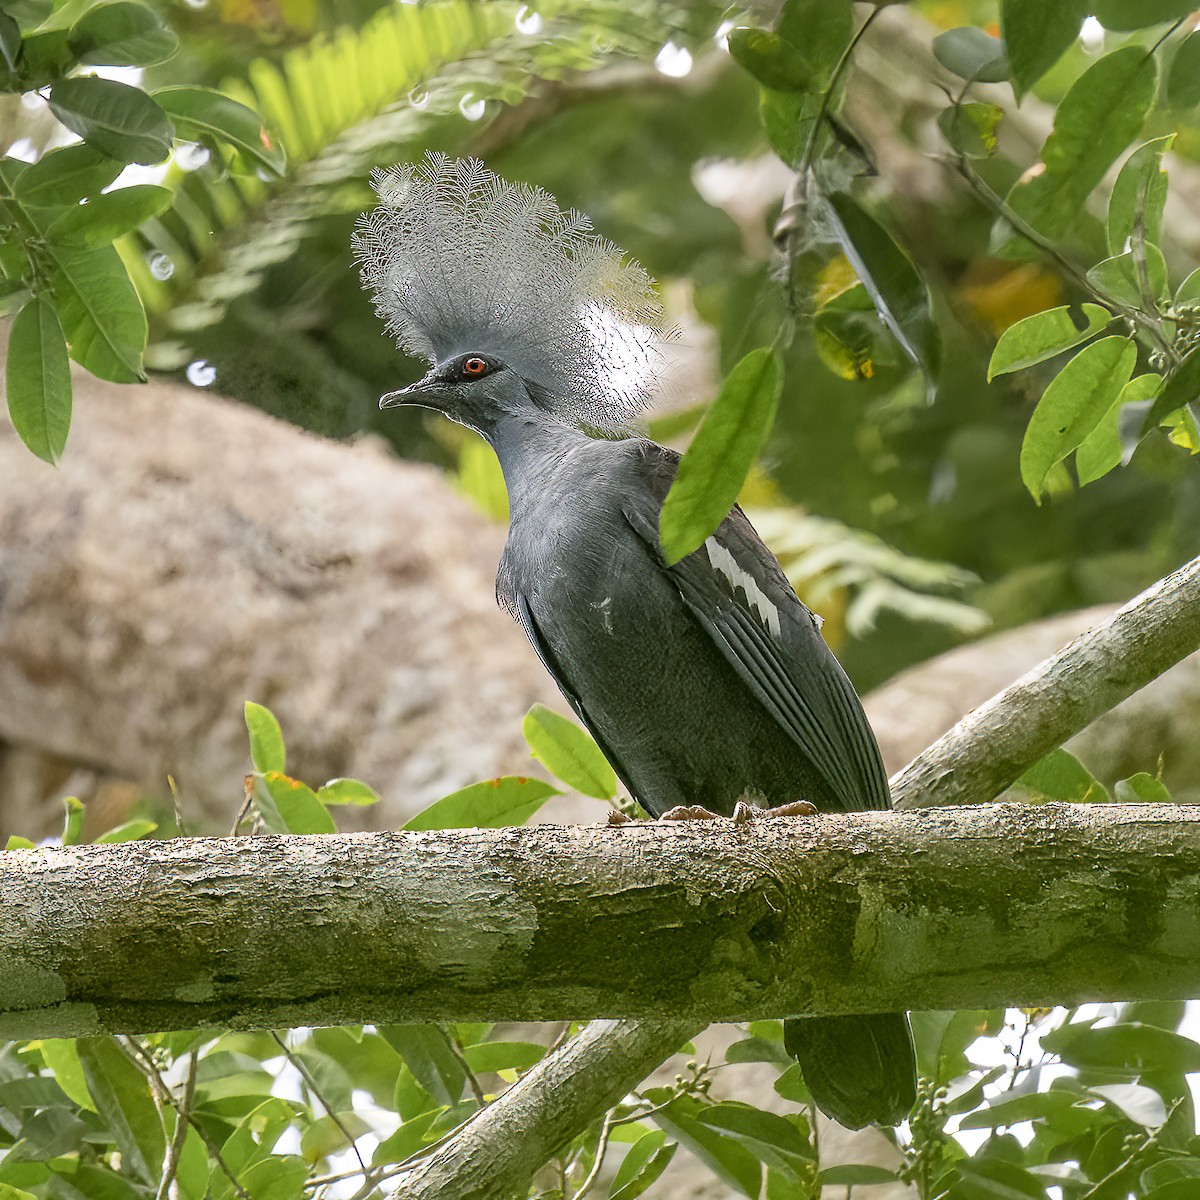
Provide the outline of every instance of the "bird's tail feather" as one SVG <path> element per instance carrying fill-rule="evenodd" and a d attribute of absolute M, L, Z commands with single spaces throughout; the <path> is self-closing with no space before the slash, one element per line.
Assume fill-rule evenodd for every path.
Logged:
<path fill-rule="evenodd" d="M 877 1014 L 795 1019 L 784 1021 L 784 1042 L 786 1050 L 798 1060 L 808 1089 L 819 1109 L 841 1125 L 854 1130 L 875 1123 L 894 1126 L 905 1118 L 915 1102 L 916 1088 L 915 1052 L 910 1025 L 906 1013 Z"/>

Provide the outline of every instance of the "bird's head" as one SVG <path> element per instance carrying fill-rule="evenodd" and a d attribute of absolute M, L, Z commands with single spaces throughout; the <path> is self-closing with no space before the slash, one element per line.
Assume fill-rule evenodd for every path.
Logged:
<path fill-rule="evenodd" d="M 518 372 L 496 356 L 481 352 L 470 352 L 455 355 L 433 365 L 424 377 L 405 388 L 385 394 L 378 401 L 381 409 L 410 405 L 434 410 L 487 436 L 502 418 L 547 411 L 536 401 L 540 388 L 527 382 Z"/>

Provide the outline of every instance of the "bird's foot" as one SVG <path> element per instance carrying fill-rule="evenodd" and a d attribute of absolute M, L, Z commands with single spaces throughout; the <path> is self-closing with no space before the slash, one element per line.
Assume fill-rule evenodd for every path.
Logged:
<path fill-rule="evenodd" d="M 629 816 L 612 808 L 607 815 L 607 825 L 611 827 L 617 827 L 632 823 Z"/>
<path fill-rule="evenodd" d="M 756 815 L 773 817 L 794 816 L 816 816 L 819 810 L 811 803 L 805 800 L 797 800 L 775 807 L 769 808 Z"/>
<path fill-rule="evenodd" d="M 658 820 L 663 821 L 696 820 L 714 820 L 718 818 L 717 814 L 699 805 L 680 805 L 672 808 L 661 814 Z"/>

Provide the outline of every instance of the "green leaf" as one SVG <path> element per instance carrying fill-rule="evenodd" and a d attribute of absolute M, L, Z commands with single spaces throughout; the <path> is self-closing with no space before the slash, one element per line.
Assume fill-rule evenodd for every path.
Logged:
<path fill-rule="evenodd" d="M 1093 430 L 1086 437 L 1076 451 L 1076 471 L 1080 485 L 1085 485 L 1102 477 L 1117 466 L 1128 462 L 1136 446 L 1136 440 L 1122 436 L 1122 410 L 1130 403 L 1144 405 L 1152 401 L 1162 390 L 1165 381 L 1158 374 L 1148 373 L 1133 378 L 1125 385 L 1117 399 Z"/>
<path fill-rule="evenodd" d="M 14 321 L 9 341 L 6 368 L 6 385 L 8 409 L 14 427 L 29 450 L 51 464 L 57 463 L 65 447 L 71 421 L 72 405 L 72 387 L 66 342 L 54 305 L 46 295 L 40 295 L 27 302 Z"/>
<path fill-rule="evenodd" d="M 1097 1028 L 1080 1023 L 1072 1023 L 1041 1037 L 1041 1046 L 1050 1053 L 1057 1054 L 1066 1065 L 1084 1069 L 1104 1069 L 1128 1075 L 1164 1074 L 1175 1075 L 1200 1071 L 1200 1044 L 1179 1034 L 1140 1023 L 1128 1023 Z"/>
<path fill-rule="evenodd" d="M 1115 798 L 1118 803 L 1172 803 L 1172 798 L 1167 788 L 1159 779 L 1145 772 L 1139 772 L 1126 779 L 1117 781 L 1114 788 Z"/>
<path fill-rule="evenodd" d="M 995 1035 L 1004 1025 L 1004 1009 L 989 1010 L 915 1011 L 910 1016 L 916 1047 L 919 1074 L 940 1084 L 948 1084 L 969 1069 L 965 1050 L 980 1037 Z"/>
<path fill-rule="evenodd" d="M 54 84 L 49 96 L 49 107 L 60 121 L 96 149 L 121 161 L 148 165 L 162 162 L 170 152 L 172 136 L 171 122 L 161 107 L 141 89 L 97 76 L 70 77 Z"/>
<path fill-rule="evenodd" d="M 124 164 L 84 144 L 78 144 L 50 151 L 17 177 L 13 194 L 25 205 L 47 207 L 71 205 L 108 187 L 122 171 Z"/>
<path fill-rule="evenodd" d="M 762 1169 L 758 1160 L 740 1144 L 702 1123 L 698 1118 L 705 1108 L 709 1107 L 690 1097 L 682 1095 L 649 1116 L 665 1133 L 686 1147 L 732 1188 L 748 1197 L 757 1198 L 761 1189 Z M 650 1088 L 644 1093 L 653 1104 L 662 1104 L 671 1095 L 667 1088 Z"/>
<path fill-rule="evenodd" d="M 67 846 L 76 845 L 81 842 L 85 807 L 79 799 L 73 796 L 68 796 L 63 799 L 64 817 L 64 827 L 61 837 L 62 845 Z"/>
<path fill-rule="evenodd" d="M 1046 1200 L 1047 1194 L 1045 1187 L 1034 1175 L 1015 1164 L 995 1159 L 976 1158 L 955 1164 L 959 1179 L 952 1193 L 957 1200 Z"/>
<path fill-rule="evenodd" d="M 32 840 L 19 835 L 12 834 L 8 838 L 5 845 L 5 850 L 26 849 L 31 849 L 35 848 L 35 844 Z"/>
<path fill-rule="evenodd" d="M 805 1178 L 814 1161 L 814 1148 L 791 1121 L 777 1114 L 763 1111 L 748 1104 L 733 1102 L 723 1102 L 704 1109 L 697 1114 L 696 1120 L 740 1144 L 763 1163 L 797 1178 Z"/>
<path fill-rule="evenodd" d="M 618 787 L 616 774 L 589 734 L 574 723 L 540 704 L 535 704 L 523 719 L 522 730 L 533 756 L 559 779 L 580 793 L 603 800 L 611 800 L 616 796 Z"/>
<path fill-rule="evenodd" d="M 95 844 L 115 844 L 142 839 L 157 830 L 158 826 L 156 822 L 146 819 L 135 819 L 119 825 L 105 832 L 95 839 Z"/>
<path fill-rule="evenodd" d="M 395 1132 L 377 1146 L 372 1156 L 372 1166 L 379 1166 L 402 1162 L 422 1147 L 425 1143 L 425 1133 L 443 1110 L 439 1108 L 428 1111 L 402 1123 Z"/>
<path fill-rule="evenodd" d="M 77 1039 L 76 1046 L 86 1082 L 97 1111 L 103 1115 L 121 1153 L 122 1170 L 154 1187 L 160 1177 L 165 1151 L 165 1138 L 161 1119 L 153 1100 L 145 1077 L 108 1036 Z"/>
<path fill-rule="evenodd" d="M 216 91 L 204 88 L 179 86 L 159 89 L 154 94 L 154 98 L 174 121 L 177 136 L 193 140 L 213 138 L 230 145 L 249 160 L 276 175 L 281 174 L 287 164 L 283 148 L 272 141 L 259 115 L 250 108 Z"/>
<path fill-rule="evenodd" d="M 1012 786 L 1027 793 L 1040 801 L 1077 803 L 1090 802 L 1106 802 L 1110 799 L 1107 791 L 1076 758 L 1063 748 L 1051 752 L 1019 777 Z"/>
<path fill-rule="evenodd" d="M 368 806 L 379 802 L 380 798 L 375 790 L 360 780 L 348 778 L 338 778 L 328 782 L 316 791 L 317 799 L 325 806 L 340 805 Z"/>
<path fill-rule="evenodd" d="M 833 192 L 827 198 L 839 244 L 870 295 L 882 322 L 897 340 L 912 362 L 932 377 L 938 367 L 940 348 L 937 330 L 933 322 L 928 291 L 905 253 L 882 225 L 845 192 Z"/>
<path fill-rule="evenodd" d="M 418 1024 L 406 1024 L 380 1027 L 379 1032 L 401 1057 L 421 1086 L 438 1104 L 452 1107 L 460 1100 L 468 1078 L 462 1064 L 452 1050 L 445 1035 L 435 1026 Z"/>
<path fill-rule="evenodd" d="M 272 1155 L 265 1156 L 245 1169 L 239 1176 L 239 1184 L 253 1200 L 294 1200 L 304 1194 L 304 1185 L 309 1175 L 309 1166 L 304 1159 L 296 1155 Z"/>
<path fill-rule="evenodd" d="M 988 382 L 999 375 L 1023 369 L 1051 358 L 1093 337 L 1112 321 L 1112 313 L 1097 304 L 1084 303 L 1081 307 L 1085 325 L 1081 330 L 1071 314 L 1070 306 L 1063 306 L 1035 313 L 1009 326 L 1001 336 L 992 354 L 988 369 Z"/>
<path fill-rule="evenodd" d="M 1170 296 L 1166 262 L 1161 250 L 1154 244 L 1141 244 L 1136 248 L 1103 260 L 1087 272 L 1087 278 L 1098 290 L 1131 306 L 1152 312 L 1159 303 L 1165 303 Z"/>
<path fill-rule="evenodd" d="M 33 1193 L 18 1188 L 6 1183 L 0 1182 L 0 1200 L 37 1200 Z"/>
<path fill-rule="evenodd" d="M 560 793 L 550 785 L 538 779 L 515 776 L 505 776 L 477 783 L 438 800 L 412 818 L 402 827 L 406 830 L 425 830 L 459 828 L 490 828 L 525 824 L 549 797 Z"/>
<path fill-rule="evenodd" d="M 826 84 L 855 33 L 855 25 L 852 0 L 785 0 L 776 25 L 776 32 L 793 46 L 802 47 L 804 56 L 811 70 L 814 88 Z"/>
<path fill-rule="evenodd" d="M 794 1061 L 784 1048 L 782 1041 L 752 1036 L 732 1043 L 725 1051 L 725 1061 L 731 1063 L 754 1062 L 771 1062 L 783 1067 L 790 1066 Z"/>
<path fill-rule="evenodd" d="M 821 1170 L 818 1177 L 821 1186 L 837 1186 L 854 1187 L 896 1182 L 899 1178 L 896 1172 L 879 1166 L 867 1164 L 841 1164 Z"/>
<path fill-rule="evenodd" d="M 117 2 L 100 5 L 87 11 L 70 29 L 69 46 L 75 57 L 83 63 L 131 66 L 151 66 L 169 59 L 178 49 L 178 40 L 173 32 L 164 25 L 156 12 L 144 4 L 117 0 Z"/>
<path fill-rule="evenodd" d="M 1032 496 L 1040 502 L 1049 472 L 1078 446 L 1102 418 L 1130 378 L 1137 358 L 1136 345 L 1127 338 L 1112 336 L 1093 343 L 1080 351 L 1048 386 L 1030 420 L 1021 446 L 1020 465 L 1022 479 Z"/>
<path fill-rule="evenodd" d="M 701 546 L 727 516 L 772 427 L 783 381 L 781 358 L 774 349 L 762 348 L 750 352 L 731 370 L 682 459 L 660 514 L 660 539 L 665 560 L 672 565 Z"/>
<path fill-rule="evenodd" d="M 1174 20 L 1189 15 L 1195 8 L 1194 0 L 1091 0 L 1090 5 L 1092 13 L 1107 29 L 1118 32 L 1127 32 Z"/>
<path fill-rule="evenodd" d="M 95 196 L 85 203 L 72 207 L 50 225 L 46 235 L 50 240 L 77 246 L 92 247 L 107 245 L 135 229 L 170 206 L 175 195 L 168 189 L 153 185 L 133 185 Z"/>
<path fill-rule="evenodd" d="M 1139 225 L 1143 240 L 1156 246 L 1161 240 L 1163 214 L 1168 188 L 1168 174 L 1162 167 L 1162 156 L 1171 146 L 1175 137 L 1173 133 L 1149 141 L 1133 151 L 1122 166 L 1113 187 L 1109 202 L 1107 218 L 1107 246 L 1110 255 L 1119 255 L 1138 241 Z"/>
<path fill-rule="evenodd" d="M 1141 130 L 1155 97 L 1157 82 L 1155 58 L 1139 45 L 1126 45 L 1098 59 L 1074 83 L 1057 108 L 1053 129 L 1042 150 L 1043 171 L 1029 173 L 1011 189 L 1007 201 L 1013 210 L 1046 237 L 1059 237 L 1075 226 L 1091 192 L 1120 153 Z M 995 252 L 1008 256 L 1030 254 L 1028 245 L 1001 220 Z"/>
<path fill-rule="evenodd" d="M 1055 0 L 1051 3 L 1041 0 L 1001 0 L 1001 31 L 1011 67 L 1013 86 L 1019 100 L 1077 39 L 1084 19 L 1088 14 L 1088 0 Z"/>
<path fill-rule="evenodd" d="M 70 1099 L 81 1108 L 95 1111 L 95 1106 L 87 1086 L 83 1068 L 74 1039 L 45 1039 L 39 1045 L 39 1051 L 45 1064 L 58 1084 Z"/>
<path fill-rule="evenodd" d="M 1173 109 L 1188 109 L 1200 104 L 1200 31 L 1194 31 L 1187 36 L 1177 48 L 1169 72 L 1166 90 L 1166 100 Z"/>
<path fill-rule="evenodd" d="M 1200 398 L 1200 350 L 1193 349 L 1166 382 L 1142 424 L 1141 433 L 1143 437 L 1171 414 Z"/>
<path fill-rule="evenodd" d="M 1173 303 L 1177 308 L 1186 307 L 1195 307 L 1200 306 L 1200 267 L 1188 274 L 1178 288 L 1173 299 Z"/>
<path fill-rule="evenodd" d="M 142 361 L 147 339 L 147 323 L 144 309 L 118 252 L 111 246 L 93 249 L 71 247 L 49 243 L 46 249 L 55 266 L 53 288 L 60 318 L 72 359 L 100 378 L 119 383 L 145 382 Z"/>
<path fill-rule="evenodd" d="M 667 1135 L 659 1129 L 643 1135 L 628 1151 L 610 1186 L 609 1200 L 636 1200 L 663 1174 L 678 1148 L 678 1143 L 667 1143 Z"/>
<path fill-rule="evenodd" d="M 774 1090 L 783 1098 L 797 1104 L 812 1106 L 813 1101 L 804 1079 L 798 1063 L 793 1064 L 782 1072 L 774 1084 Z"/>
<path fill-rule="evenodd" d="M 1167 1114 L 1164 1101 L 1157 1091 L 1139 1084 L 1121 1083 L 1119 1084 L 1097 1085 L 1087 1088 L 1088 1094 L 1097 1096 L 1129 1120 L 1146 1128 L 1156 1128 L 1164 1124 Z"/>
<path fill-rule="evenodd" d="M 463 1054 L 472 1070 L 477 1073 L 510 1070 L 527 1070 L 543 1058 L 546 1053 L 546 1047 L 536 1043 L 505 1041 L 489 1041 L 475 1044 L 466 1048 Z"/>
<path fill-rule="evenodd" d="M 267 707 L 248 701 L 244 705 L 244 716 L 249 735 L 251 759 L 256 770 L 262 773 L 272 771 L 283 772 L 286 768 L 286 750 L 279 722 Z"/>
<path fill-rule="evenodd" d="M 946 31 L 933 39 L 932 48 L 935 58 L 947 70 L 963 79 L 979 82 L 1001 82 L 1009 78 L 1009 65 L 1004 43 L 977 26 L 964 26 Z"/>
<path fill-rule="evenodd" d="M 21 30 L 16 21 L 6 13 L 0 12 L 0 59 L 9 72 L 13 71 L 21 51 Z"/>
<path fill-rule="evenodd" d="M 763 85 L 776 91 L 791 92 L 802 92 L 807 90 L 812 79 L 812 70 L 797 47 L 777 34 L 764 29 L 749 27 L 738 27 L 729 32 L 728 47 L 733 59 Z"/>
<path fill-rule="evenodd" d="M 996 131 L 1004 114 L 1003 109 L 996 105 L 984 103 L 965 103 L 955 105 L 941 111 L 938 115 L 939 128 L 949 145 L 966 157 L 982 158 L 991 156 L 997 149 Z"/>
<path fill-rule="evenodd" d="M 264 787 L 283 826 L 275 831 L 296 834 L 328 834 L 336 832 L 336 827 L 330 814 L 307 785 L 278 771 L 268 771 L 255 777 L 255 801 L 262 801 Z M 268 824 L 276 828 L 267 815 L 268 805 L 260 803 L 259 808 Z"/>

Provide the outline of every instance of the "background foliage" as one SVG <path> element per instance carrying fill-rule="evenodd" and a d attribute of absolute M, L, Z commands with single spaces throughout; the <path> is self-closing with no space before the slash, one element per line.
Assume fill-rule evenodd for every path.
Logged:
<path fill-rule="evenodd" d="M 501 174 L 537 183 L 582 210 L 654 273 L 698 354 L 651 428 L 668 440 L 699 432 L 664 535 L 683 553 L 739 491 L 862 688 L 977 631 L 1127 595 L 1196 551 L 1200 279 L 1192 261 L 1200 244 L 1200 35 L 1183 0 L 937 0 L 880 9 L 846 0 L 791 0 L 781 6 L 593 2 L 384 4 L 374 0 L 280 0 L 276 3 L 15 0 L 0 11 L 0 304 L 14 316 L 6 368 L 10 416 L 31 451 L 69 471 L 70 358 L 99 377 L 132 383 L 153 370 L 210 386 L 333 437 L 374 430 L 407 456 L 441 462 L 484 507 L 500 515 L 494 464 L 481 444 L 414 413 L 379 417 L 374 399 L 418 374 L 382 337 L 349 264 L 348 239 L 373 167 L 434 149 L 482 154 Z M 544 1053 L 548 1033 L 456 1026 L 12 1043 L 0 1059 L 0 1195 L 73 1196 L 196 1196 L 368 1195 Z M 1188 1073 L 1200 1068 L 1181 1005 L 1140 1005 L 1069 1012 L 917 1014 L 923 1100 L 898 1139 L 898 1171 L 924 1197 L 1191 1196 L 1200 1167 Z M 884 1182 L 890 1168 L 822 1165 L 805 1091 L 771 1021 L 749 1027 L 715 1064 L 694 1060 L 672 1085 L 645 1088 L 568 1150 L 538 1183 L 541 1194 L 635 1196 L 653 1185 L 682 1144 L 741 1195 L 778 1197 Z M 336 805 L 371 803 L 370 787 L 350 780 L 312 788 L 287 776 L 282 739 L 269 712 L 248 708 L 254 768 L 243 816 L 265 829 L 327 833 Z M 543 709 L 524 725 L 533 754 L 569 787 L 628 809 L 587 738 Z M 457 793 L 413 819 L 412 828 L 521 822 L 553 792 L 549 784 L 513 779 Z M 1157 764 L 1109 790 L 1061 751 L 1021 781 L 1030 799 L 1164 799 Z M 776 1077 L 772 1111 L 736 1100 L 744 1063 L 766 1064 Z M 107 837 L 173 833 L 145 817 Z M 83 813 L 68 800 L 64 842 L 78 840 Z"/>

